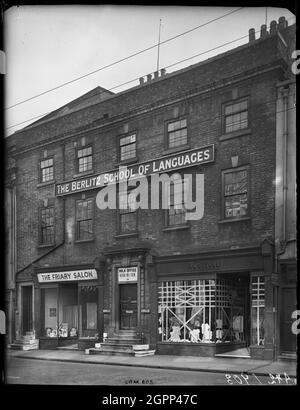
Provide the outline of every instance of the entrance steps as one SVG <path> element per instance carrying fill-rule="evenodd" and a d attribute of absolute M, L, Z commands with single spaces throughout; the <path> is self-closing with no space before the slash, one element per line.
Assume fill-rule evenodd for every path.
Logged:
<path fill-rule="evenodd" d="M 297 360 L 297 356 L 296 352 L 281 352 L 280 356 L 279 354 L 278 357 L 278 361 L 289 361 L 296 362 Z"/>
<path fill-rule="evenodd" d="M 94 348 L 89 349 L 89 354 L 111 355 L 122 356 L 133 356 L 138 357 L 154 355 L 156 350 L 150 350 L 148 344 L 143 344 L 143 338 L 139 337 L 135 332 L 122 332 L 122 331 L 108 338 L 102 343 L 96 343 Z"/>
<path fill-rule="evenodd" d="M 35 338 L 34 333 L 32 332 L 26 332 L 26 335 L 21 337 L 17 339 L 11 344 L 8 347 L 13 350 L 23 350 L 25 351 L 30 350 L 34 350 L 39 349 L 39 340 Z"/>

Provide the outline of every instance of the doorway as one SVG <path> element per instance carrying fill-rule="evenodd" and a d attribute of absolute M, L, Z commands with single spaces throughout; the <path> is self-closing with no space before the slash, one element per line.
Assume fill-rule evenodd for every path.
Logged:
<path fill-rule="evenodd" d="M 120 329 L 124 330 L 135 329 L 137 326 L 137 283 L 133 284 L 125 284 L 119 285 L 120 297 Z"/>
<path fill-rule="evenodd" d="M 289 353 L 296 352 L 297 340 L 295 335 L 291 332 L 292 323 L 293 321 L 292 316 L 292 312 L 297 309 L 296 296 L 296 288 L 282 288 L 282 302 L 281 315 L 280 338 L 280 347 L 281 353 L 287 352 Z"/>
<path fill-rule="evenodd" d="M 22 334 L 26 336 L 26 332 L 31 332 L 33 329 L 33 305 L 32 286 L 22 286 L 21 289 L 22 311 Z"/>

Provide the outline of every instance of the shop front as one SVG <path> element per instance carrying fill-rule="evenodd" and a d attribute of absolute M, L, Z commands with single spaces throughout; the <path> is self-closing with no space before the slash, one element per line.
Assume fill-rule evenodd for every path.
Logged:
<path fill-rule="evenodd" d="M 252 358 L 271 358 L 274 353 L 274 345 L 273 338 L 275 330 L 273 291 L 272 284 L 268 270 L 271 266 L 271 255 L 263 255 L 261 248 L 242 250 L 234 250 L 226 252 L 217 252 L 209 254 L 162 257 L 157 257 L 157 302 L 158 306 L 157 337 L 157 353 L 165 354 L 211 356 L 240 349 L 247 350 Z"/>
<path fill-rule="evenodd" d="M 89 267 L 81 268 L 80 269 L 68 268 L 68 270 L 63 270 L 59 268 L 46 270 L 37 270 L 37 276 L 39 299 L 39 326 L 37 322 L 35 327 L 39 328 L 39 345 L 41 349 L 45 348 L 50 349 L 63 346 L 70 346 L 82 348 L 91 347 L 98 341 L 99 336 L 98 327 L 98 306 L 99 302 L 98 285 L 98 274 L 96 269 Z"/>

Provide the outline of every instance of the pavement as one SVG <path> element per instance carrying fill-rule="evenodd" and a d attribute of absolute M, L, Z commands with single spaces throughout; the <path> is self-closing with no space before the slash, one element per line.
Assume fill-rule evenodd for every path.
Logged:
<path fill-rule="evenodd" d="M 7 358 L 12 357 L 27 359 L 32 359 L 54 361 L 111 365 L 167 369 L 176 370 L 195 371 L 219 373 L 237 374 L 274 375 L 279 374 L 283 376 L 285 372 L 289 376 L 295 378 L 297 374 L 296 367 L 297 363 L 293 361 L 276 361 L 256 360 L 244 358 L 199 357 L 195 356 L 183 356 L 157 355 L 142 357 L 113 356 L 109 355 L 91 355 L 87 354 L 83 351 L 51 350 L 35 350 L 27 351 L 6 349 Z"/>

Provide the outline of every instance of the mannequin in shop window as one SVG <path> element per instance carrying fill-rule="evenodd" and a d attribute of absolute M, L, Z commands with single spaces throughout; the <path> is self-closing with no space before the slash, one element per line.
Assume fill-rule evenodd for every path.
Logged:
<path fill-rule="evenodd" d="M 170 321 L 170 330 L 171 328 L 170 334 L 170 338 L 167 340 L 174 342 L 178 342 L 181 340 L 180 333 L 180 323 L 178 319 L 176 318 L 171 318 Z"/>
<path fill-rule="evenodd" d="M 194 329 L 190 330 L 190 341 L 194 343 L 201 342 L 200 335 L 200 324 L 199 320 L 195 320 L 194 325 L 193 323 L 193 328 Z"/>

